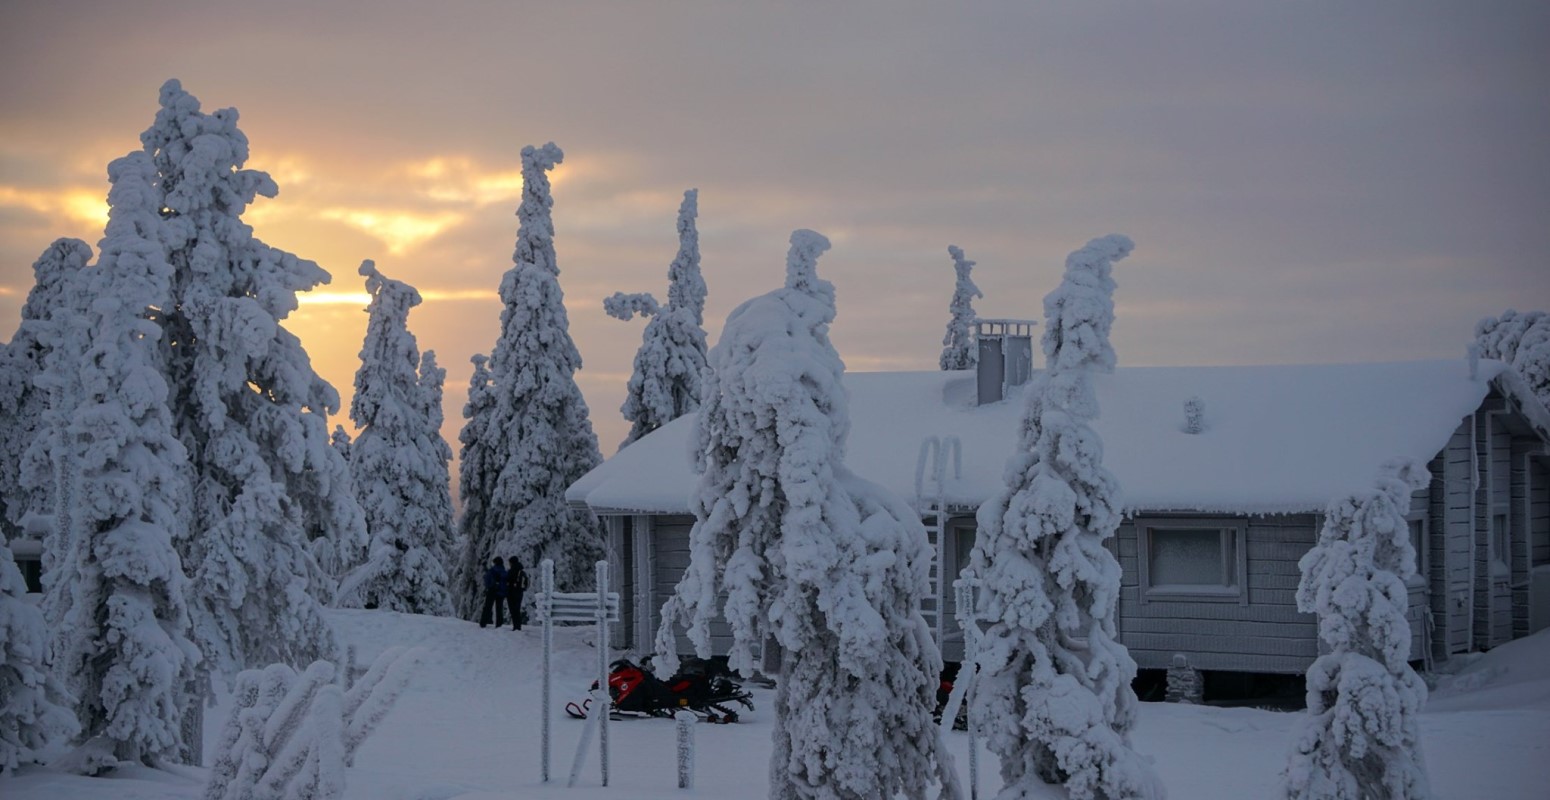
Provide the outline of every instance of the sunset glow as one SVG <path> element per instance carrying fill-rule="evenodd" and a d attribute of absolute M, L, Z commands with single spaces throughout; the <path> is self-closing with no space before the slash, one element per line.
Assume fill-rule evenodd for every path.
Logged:
<path fill-rule="evenodd" d="M 520 5 L 448 10 L 389 0 L 368 16 L 344 6 L 269 4 L 238 7 L 172 2 L 163 10 L 199 47 L 167 47 L 158 23 L 133 4 L 96 5 L 88 15 L 47 4 L 10 9 L 0 59 L 18 79 L 0 88 L 0 333 L 8 337 L 32 280 L 30 265 L 55 237 L 102 238 L 107 162 L 138 146 L 164 79 L 177 76 L 208 110 L 235 106 L 252 149 L 248 167 L 270 172 L 281 193 L 254 201 L 243 218 L 265 242 L 319 263 L 333 275 L 288 318 L 318 368 L 348 399 L 368 302 L 355 269 L 364 258 L 422 290 L 409 324 L 448 369 L 445 434 L 455 441 L 472 353 L 490 351 L 499 326 L 501 274 L 512 264 L 521 146 L 556 141 L 567 157 L 551 175 L 560 281 L 584 368 L 578 375 L 606 454 L 626 429 L 617 412 L 642 327 L 604 316 L 599 301 L 615 291 L 662 293 L 676 242 L 674 213 L 684 188 L 698 187 L 710 341 L 734 306 L 780 282 L 787 235 L 800 226 L 822 231 L 836 244 L 820 268 L 839 293 L 833 340 L 853 369 L 926 369 L 936 364 L 953 280 L 947 244 L 964 247 L 985 296 L 975 308 L 988 317 L 1037 317 L 1068 252 L 1093 236 L 1120 231 L 1136 239 L 1137 251 L 1117 273 L 1115 346 L 1122 364 L 1238 364 L 1461 357 L 1475 320 L 1513 306 L 1543 306 L 1550 293 L 1543 219 L 1550 215 L 1550 113 L 1542 102 L 1550 57 L 1537 43 L 1545 11 L 1412 9 L 1400 36 L 1380 9 L 1341 9 L 1339 25 L 1320 13 L 1187 3 L 1163 9 L 1000 7 L 977 14 L 915 5 L 884 17 L 866 9 L 711 6 L 685 14 L 647 5 L 567 5 L 545 13 L 546 35 L 511 40 L 535 21 Z"/>

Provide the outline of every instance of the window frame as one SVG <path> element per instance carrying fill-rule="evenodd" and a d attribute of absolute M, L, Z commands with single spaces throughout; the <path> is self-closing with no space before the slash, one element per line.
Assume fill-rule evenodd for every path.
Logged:
<path fill-rule="evenodd" d="M 1203 602 L 1249 604 L 1247 556 L 1247 542 L 1248 520 L 1242 518 L 1183 517 L 1139 517 L 1134 521 L 1138 541 L 1137 556 L 1139 598 L 1142 603 L 1157 602 Z M 1218 587 L 1153 585 L 1151 581 L 1151 565 L 1154 531 L 1197 530 L 1218 529 L 1224 549 L 1228 541 L 1232 541 L 1232 554 L 1222 553 L 1223 568 L 1232 570 L 1233 584 Z"/>
<path fill-rule="evenodd" d="M 1425 586 L 1429 583 L 1430 569 L 1430 520 L 1428 514 L 1412 514 L 1406 516 L 1407 530 L 1407 538 L 1410 534 L 1412 523 L 1419 523 L 1420 529 L 1420 546 L 1416 551 L 1416 574 L 1407 583 L 1411 586 Z"/>
<path fill-rule="evenodd" d="M 1512 532 L 1510 511 L 1498 507 L 1491 513 L 1488 545 L 1490 557 L 1488 561 L 1492 574 L 1496 576 L 1505 576 L 1511 573 L 1510 553 Z"/>

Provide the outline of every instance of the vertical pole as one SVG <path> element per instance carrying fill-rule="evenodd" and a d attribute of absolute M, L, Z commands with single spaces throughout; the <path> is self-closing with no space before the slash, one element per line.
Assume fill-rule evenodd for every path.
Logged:
<path fill-rule="evenodd" d="M 594 729 L 598 727 L 600 718 L 605 720 L 608 716 L 608 695 L 605 689 L 595 688 L 589 693 L 590 699 L 584 729 L 575 754 L 569 776 L 567 787 L 574 787 L 578 781 L 592 737 Z"/>
<path fill-rule="evenodd" d="M 597 609 L 596 614 L 597 627 L 598 683 L 600 696 L 599 727 L 599 749 L 601 780 L 602 786 L 607 787 L 609 783 L 609 722 L 611 707 L 611 693 L 608 680 L 609 648 L 607 599 L 609 588 L 608 561 L 602 560 L 596 562 Z"/>
<path fill-rule="evenodd" d="M 542 685 L 541 782 L 546 783 L 550 781 L 551 746 L 552 653 L 553 643 L 552 599 L 554 590 L 554 567 L 552 559 L 544 559 L 541 564 L 541 574 L 540 595 L 538 599 L 538 610 L 542 617 L 542 646 L 543 656 Z"/>
<path fill-rule="evenodd" d="M 680 710 L 675 713 L 677 740 L 677 767 L 678 789 L 692 789 L 694 772 L 694 738 L 693 727 L 696 721 L 695 715 L 687 710 Z"/>
<path fill-rule="evenodd" d="M 958 593 L 956 597 L 960 626 L 964 636 L 965 656 L 958 677 L 967 683 L 964 698 L 969 750 L 969 768 L 970 800 L 978 800 L 978 752 L 976 722 L 973 712 L 973 698 L 978 678 L 977 657 L 979 630 L 977 626 L 977 615 L 973 582 L 960 579 L 955 587 Z M 964 676 L 964 668 L 968 668 L 968 676 Z"/>

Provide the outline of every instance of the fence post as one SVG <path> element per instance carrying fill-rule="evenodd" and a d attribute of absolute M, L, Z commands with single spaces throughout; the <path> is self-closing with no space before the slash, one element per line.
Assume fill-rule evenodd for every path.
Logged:
<path fill-rule="evenodd" d="M 554 588 L 554 565 L 552 559 L 544 559 L 541 563 L 541 576 L 540 593 L 537 603 L 537 610 L 542 618 L 542 643 L 543 665 L 542 673 L 541 750 L 542 756 L 541 781 L 547 784 L 550 780 L 551 748 L 552 656 L 553 642 L 552 599 Z"/>
<path fill-rule="evenodd" d="M 599 749 L 601 782 L 604 787 L 609 786 L 609 720 L 611 708 L 611 694 L 608 679 L 608 599 L 609 587 L 608 564 L 607 560 L 600 560 L 595 564 L 597 597 L 596 619 L 597 629 L 598 682 L 601 707 L 599 718 Z"/>
<path fill-rule="evenodd" d="M 686 710 L 680 710 L 675 713 L 677 740 L 677 767 L 678 789 L 693 789 L 694 759 L 694 726 L 696 719 L 694 714 Z"/>

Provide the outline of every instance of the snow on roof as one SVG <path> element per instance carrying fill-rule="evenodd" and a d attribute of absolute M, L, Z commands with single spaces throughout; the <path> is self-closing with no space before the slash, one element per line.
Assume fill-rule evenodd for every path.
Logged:
<path fill-rule="evenodd" d="M 1127 512 L 1182 510 L 1255 514 L 1318 511 L 1339 493 L 1370 486 L 1381 463 L 1398 455 L 1428 461 L 1443 448 L 1463 417 L 1476 410 L 1506 365 L 1482 360 L 1475 379 L 1462 359 L 1400 363 L 1231 367 L 1128 367 L 1095 379 L 1101 414 L 1095 425 L 1105 447 L 1104 463 L 1119 479 Z M 1013 389 L 1007 401 L 976 407 L 974 372 L 847 373 L 852 427 L 845 460 L 851 470 L 914 502 L 917 459 L 925 436 L 957 436 L 962 446 L 962 476 L 948 481 L 944 499 L 953 506 L 978 506 L 1000 487 L 1022 412 L 1024 389 Z M 686 513 L 695 477 L 690 467 L 694 415 L 679 419 L 629 446 L 575 482 L 566 498 L 604 512 Z M 1203 400 L 1205 428 L 1200 434 L 1184 434 L 1184 402 L 1193 396 Z"/>

